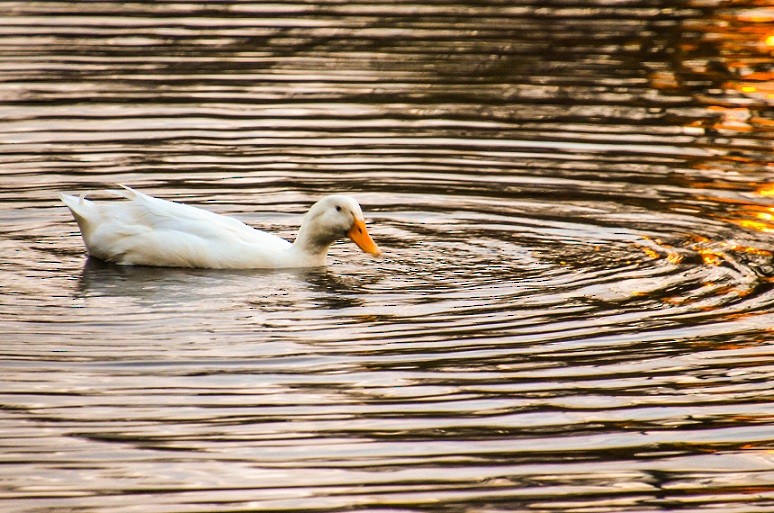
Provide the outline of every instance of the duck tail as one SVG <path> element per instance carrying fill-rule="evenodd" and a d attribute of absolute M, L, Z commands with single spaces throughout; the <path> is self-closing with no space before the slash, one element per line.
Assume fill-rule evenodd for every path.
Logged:
<path fill-rule="evenodd" d="M 106 191 L 116 196 L 124 198 L 132 201 L 143 194 L 127 186 L 122 184 L 117 184 L 123 189 L 110 189 Z"/>
<path fill-rule="evenodd" d="M 70 210 L 82 231 L 88 226 L 89 222 L 88 217 L 90 212 L 94 212 L 95 206 L 93 202 L 86 199 L 84 194 L 78 196 L 62 193 L 59 194 L 60 198 Z"/>

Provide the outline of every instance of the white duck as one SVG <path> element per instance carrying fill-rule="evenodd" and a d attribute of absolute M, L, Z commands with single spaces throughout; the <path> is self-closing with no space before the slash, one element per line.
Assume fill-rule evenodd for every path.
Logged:
<path fill-rule="evenodd" d="M 365 252 L 377 256 L 382 253 L 367 232 L 361 207 L 352 197 L 341 195 L 326 196 L 312 206 L 304 218 L 295 242 L 291 243 L 277 236 L 251 228 L 238 220 L 184 204 L 158 199 L 124 186 L 125 191 L 115 191 L 130 201 L 96 203 L 83 198 L 65 194 L 59 195 L 77 221 L 88 252 L 99 259 L 125 265 L 240 269 L 255 268 L 292 268 L 324 266 L 330 244 L 346 235 Z"/>

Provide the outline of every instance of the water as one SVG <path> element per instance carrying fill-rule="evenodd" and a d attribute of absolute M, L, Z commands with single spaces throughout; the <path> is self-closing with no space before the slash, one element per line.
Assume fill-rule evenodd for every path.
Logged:
<path fill-rule="evenodd" d="M 668 9 L 655 2 L 322 3 L 122 3 L 6 2 L 0 8 L 0 214 L 4 235 L 0 240 L 0 505 L 3 512 L 470 511 L 644 512 L 674 509 L 733 512 L 774 511 L 774 430 L 771 405 L 774 311 L 771 24 L 774 12 L 763 3 L 688 2 Z M 347 242 L 334 246 L 327 269 L 271 272 L 124 268 L 87 260 L 74 222 L 56 193 L 108 190 L 117 183 L 233 216 L 291 239 L 307 206 L 325 193 L 348 192 L 359 198 L 386 258 L 375 261 Z"/>

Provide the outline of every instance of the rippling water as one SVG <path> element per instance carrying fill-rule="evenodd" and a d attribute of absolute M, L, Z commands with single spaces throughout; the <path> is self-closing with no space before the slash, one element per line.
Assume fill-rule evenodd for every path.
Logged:
<path fill-rule="evenodd" d="M 297 510 L 638 512 L 674 509 L 733 512 L 774 511 L 774 412 L 771 407 L 774 324 L 774 175 L 772 171 L 774 12 L 764 3 L 685 2 L 675 9 L 651 2 L 554 2 L 386 3 L 5 2 L 0 20 L 0 259 L 0 508 L 5 512 L 172 512 Z M 77 227 L 56 194 L 111 189 L 116 183 L 224 213 L 292 239 L 307 206 L 325 193 L 345 191 L 359 198 L 386 258 L 373 260 L 348 243 L 335 246 L 327 269 L 271 272 L 124 268 L 86 259 Z"/>

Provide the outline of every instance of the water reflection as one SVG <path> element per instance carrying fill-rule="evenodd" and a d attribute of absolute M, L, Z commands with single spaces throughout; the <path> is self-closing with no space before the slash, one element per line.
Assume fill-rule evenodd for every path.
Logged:
<path fill-rule="evenodd" d="M 362 288 L 362 283 L 355 278 L 340 276 L 330 269 L 246 270 L 177 269 L 173 268 L 116 265 L 91 257 L 86 259 L 79 279 L 75 298 L 113 297 L 134 298 L 146 305 L 187 307 L 228 297 L 241 300 L 253 305 L 275 307 L 282 304 L 282 297 L 293 298 L 305 297 L 313 298 L 316 307 L 335 309 L 355 307 L 362 303 L 352 293 Z"/>
<path fill-rule="evenodd" d="M 768 404 L 774 300 L 770 150 L 770 12 L 763 7 L 697 2 L 666 7 L 640 1 L 597 5 L 349 4 L 322 1 L 314 4 L 180 3 L 119 3 L 16 2 L 0 20 L 0 138 L 9 150 L 1 154 L 0 216 L 8 235 L 0 240 L 0 438 L 3 444 L 0 498 L 8 511 L 148 511 L 401 509 L 407 511 L 530 510 L 573 512 L 686 508 L 743 512 L 770 509 L 774 462 Z M 353 192 L 367 207 L 376 234 L 392 252 L 378 263 L 335 245 L 327 269 L 304 271 L 215 271 L 119 267 L 84 258 L 82 241 L 55 192 L 101 190 L 119 183 L 214 210 L 291 237 L 299 215 L 325 192 Z"/>
<path fill-rule="evenodd" d="M 774 81 L 774 73 L 771 69 L 772 39 L 771 23 L 774 19 L 771 9 L 739 6 L 731 6 L 713 12 L 711 16 L 688 20 L 685 24 L 690 37 L 685 39 L 680 48 L 684 55 L 681 61 L 686 70 L 711 81 L 713 86 L 705 88 L 709 93 L 714 95 L 721 105 L 736 105 L 760 109 L 774 100 L 774 92 L 771 88 Z"/>
<path fill-rule="evenodd" d="M 745 195 L 750 199 L 747 201 L 735 201 L 731 202 L 733 206 L 733 217 L 726 217 L 725 220 L 748 230 L 756 231 L 765 234 L 769 234 L 774 233 L 774 202 L 770 199 L 774 194 L 774 184 L 763 184 L 756 189 L 753 193 Z M 750 248 L 750 252 L 759 252 L 770 256 L 771 252 L 766 250 L 755 248 Z"/>

